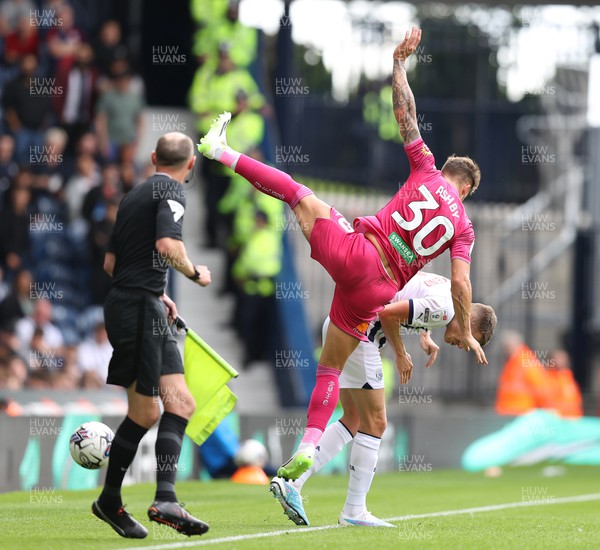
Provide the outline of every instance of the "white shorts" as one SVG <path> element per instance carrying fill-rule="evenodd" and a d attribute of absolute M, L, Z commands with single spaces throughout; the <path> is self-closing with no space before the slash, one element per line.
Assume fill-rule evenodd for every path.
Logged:
<path fill-rule="evenodd" d="M 382 360 L 377 345 L 370 341 L 366 342 L 361 341 L 356 348 L 347 361 L 341 374 L 339 380 L 339 385 L 340 389 L 384 389 Z M 324 344 L 326 334 L 330 321 L 328 316 L 324 323 L 322 336 Z"/>

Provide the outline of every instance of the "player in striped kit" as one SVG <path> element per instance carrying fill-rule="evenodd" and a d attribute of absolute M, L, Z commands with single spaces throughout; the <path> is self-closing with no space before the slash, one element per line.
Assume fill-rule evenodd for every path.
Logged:
<path fill-rule="evenodd" d="M 340 398 L 344 412 L 341 418 L 327 427 L 318 444 L 312 467 L 295 481 L 289 482 L 278 476 L 272 480 L 270 490 L 279 501 L 289 518 L 298 525 L 309 525 L 300 493 L 305 482 L 334 457 L 358 434 L 365 438 L 367 445 L 353 445 L 350 455 L 349 480 L 346 502 L 338 520 L 341 525 L 384 527 L 397 527 L 374 516 L 366 509 L 366 499 L 375 471 L 380 440 L 386 428 L 386 412 L 382 361 L 380 351 L 386 341 L 379 318 L 370 323 L 367 333 L 368 342 L 361 342 L 349 358 L 340 377 Z M 450 279 L 432 273 L 418 272 L 380 313 L 379 317 L 394 317 L 409 331 L 419 332 L 420 346 L 429 357 L 426 367 L 430 367 L 435 362 L 439 348 L 430 336 L 430 330 L 437 327 L 445 327 L 444 339 L 447 344 L 461 346 L 460 331 L 452 303 Z M 496 324 L 496 317 L 492 307 L 474 302 L 471 308 L 471 329 L 474 336 L 483 347 L 492 337 Z M 330 321 L 328 317 L 323 326 L 324 340 Z M 360 466 L 365 463 L 373 466 L 366 470 Z"/>

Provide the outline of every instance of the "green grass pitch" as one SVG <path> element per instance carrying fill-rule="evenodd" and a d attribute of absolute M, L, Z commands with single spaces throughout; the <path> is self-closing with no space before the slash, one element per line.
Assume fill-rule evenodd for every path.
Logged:
<path fill-rule="evenodd" d="M 527 550 L 600 549 L 600 471 L 593 467 L 568 467 L 563 476 L 543 477 L 541 466 L 507 469 L 498 479 L 460 471 L 404 472 L 376 476 L 368 500 L 368 507 L 376 515 L 384 519 L 415 515 L 422 517 L 395 519 L 398 529 L 334 528 L 344 500 L 347 477 L 317 477 L 309 481 L 303 491 L 311 527 L 297 527 L 288 520 L 265 486 L 242 486 L 227 481 L 182 483 L 178 485 L 178 495 L 190 512 L 211 524 L 209 533 L 201 537 L 189 538 L 178 534 L 170 528 L 149 522 L 146 513 L 155 489 L 150 483 L 124 488 L 124 500 L 132 514 L 150 529 L 148 537 L 142 540 L 124 540 L 91 514 L 90 506 L 98 491 L 54 491 L 46 489 L 0 495 L 0 549 L 39 550 L 150 548 L 157 550 L 206 546 L 231 549 L 362 549 L 373 550 L 381 548 L 424 549 L 512 549 Z M 562 502 L 564 498 L 595 494 L 587 500 Z M 514 507 L 493 507 L 514 503 Z M 440 512 L 451 512 L 447 515 L 435 515 Z"/>

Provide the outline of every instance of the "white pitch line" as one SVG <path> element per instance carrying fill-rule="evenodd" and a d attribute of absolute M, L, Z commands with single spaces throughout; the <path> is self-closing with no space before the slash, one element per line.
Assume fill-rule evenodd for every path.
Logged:
<path fill-rule="evenodd" d="M 400 516 L 386 519 L 384 521 L 393 522 L 406 521 L 417 519 L 441 517 L 468 514 L 480 513 L 515 508 L 582 502 L 600 500 L 600 493 L 558 498 L 545 501 L 531 501 L 517 502 L 461 509 Z M 336 524 L 321 526 L 289 529 L 225 537 L 184 542 L 179 542 L 149 546 L 127 547 L 122 550 L 166 550 L 182 548 L 186 548 L 264 538 L 274 537 L 289 534 L 301 534 L 326 530 L 342 528 Z"/>

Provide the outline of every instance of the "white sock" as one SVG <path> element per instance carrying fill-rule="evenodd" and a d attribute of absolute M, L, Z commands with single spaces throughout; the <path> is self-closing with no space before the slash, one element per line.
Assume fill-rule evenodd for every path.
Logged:
<path fill-rule="evenodd" d="M 235 151 L 228 146 L 223 147 L 216 147 L 214 154 L 214 159 L 235 170 L 238 161 L 242 153 Z"/>
<path fill-rule="evenodd" d="M 316 448 L 314 459 L 313 466 L 297 479 L 293 482 L 295 487 L 300 491 L 304 483 L 315 473 L 319 470 L 340 452 L 347 443 L 352 440 L 352 435 L 342 422 L 338 421 L 328 426 L 321 437 Z"/>
<path fill-rule="evenodd" d="M 344 505 L 343 513 L 350 516 L 356 516 L 366 509 L 366 496 L 370 488 L 374 475 L 378 458 L 378 450 L 382 439 L 360 432 L 358 432 L 354 439 L 350 457 L 350 475 L 346 501 Z"/>

